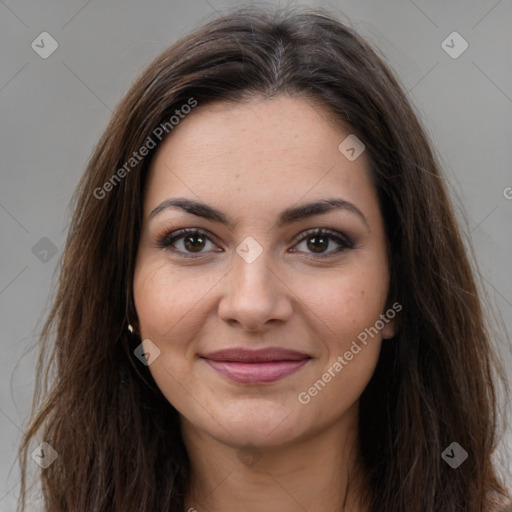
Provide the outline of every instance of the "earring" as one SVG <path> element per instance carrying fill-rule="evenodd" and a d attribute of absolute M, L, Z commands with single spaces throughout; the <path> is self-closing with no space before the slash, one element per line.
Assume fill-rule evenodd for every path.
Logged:
<path fill-rule="evenodd" d="M 133 334 L 134 333 L 134 329 L 132 325 L 129 322 L 128 324 L 128 328 L 129 332 Z"/>

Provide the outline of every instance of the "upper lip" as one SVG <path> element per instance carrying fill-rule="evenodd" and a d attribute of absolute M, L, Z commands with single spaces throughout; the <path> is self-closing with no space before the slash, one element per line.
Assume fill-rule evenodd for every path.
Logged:
<path fill-rule="evenodd" d="M 309 359 L 309 355 L 300 352 L 277 347 L 271 347 L 262 349 L 252 350 L 240 348 L 235 348 L 225 349 L 204 354 L 200 357 L 217 361 L 255 363 L 261 362 L 282 361 L 293 361 Z"/>

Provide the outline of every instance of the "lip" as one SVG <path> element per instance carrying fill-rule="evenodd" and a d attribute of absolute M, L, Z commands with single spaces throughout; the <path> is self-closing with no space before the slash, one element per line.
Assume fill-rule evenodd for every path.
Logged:
<path fill-rule="evenodd" d="M 269 348 L 254 350 L 239 348 L 234 348 L 226 349 L 204 354 L 200 357 L 215 361 L 231 362 L 250 363 L 257 363 L 279 361 L 296 361 L 311 358 L 308 354 L 303 353 L 278 347 L 271 347 Z"/>
<path fill-rule="evenodd" d="M 209 366 L 223 376 L 234 382 L 245 384 L 262 384 L 277 381 L 297 371 L 312 358 L 306 354 L 277 347 L 257 350 L 239 349 L 226 349 L 206 354 L 201 356 Z"/>

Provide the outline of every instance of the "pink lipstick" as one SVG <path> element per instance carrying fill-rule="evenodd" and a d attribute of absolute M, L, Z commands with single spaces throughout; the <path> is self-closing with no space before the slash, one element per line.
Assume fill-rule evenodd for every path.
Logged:
<path fill-rule="evenodd" d="M 312 358 L 306 354 L 277 347 L 257 350 L 239 349 L 227 349 L 205 354 L 201 357 L 217 372 L 232 381 L 243 384 L 262 384 L 277 381 L 297 371 Z"/>

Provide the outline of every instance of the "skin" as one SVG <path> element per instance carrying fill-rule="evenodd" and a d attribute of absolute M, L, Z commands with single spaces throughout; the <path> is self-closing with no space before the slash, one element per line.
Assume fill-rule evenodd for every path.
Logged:
<path fill-rule="evenodd" d="M 306 405 L 296 398 L 321 378 L 364 329 L 372 326 L 388 308 L 389 275 L 384 226 L 375 189 L 370 180 L 366 153 L 351 162 L 337 148 L 350 132 L 329 119 L 323 107 L 310 100 L 280 95 L 269 99 L 255 98 L 240 104 L 218 102 L 194 109 L 160 146 L 150 169 L 144 197 L 143 228 L 138 252 L 133 287 L 141 339 L 150 340 L 161 352 L 149 367 L 159 388 L 181 416 L 183 438 L 194 470 L 185 509 L 216 511 L 311 511 L 363 511 L 352 485 L 346 492 L 350 464 L 357 461 L 356 445 L 359 398 L 374 372 L 382 341 L 395 335 L 395 323 L 390 320 L 346 366 Z M 231 347 L 260 348 L 276 346 L 305 352 L 313 358 L 297 372 L 264 386 L 237 384 L 218 374 L 198 356 L 207 352 Z M 368 222 L 348 210 L 333 210 L 280 227 L 273 226 L 280 212 L 288 207 L 331 197 L 343 198 L 359 208 Z M 165 209 L 150 219 L 148 214 L 166 199 L 175 197 L 200 200 L 219 209 L 236 222 L 234 229 L 174 208 Z M 320 242 L 320 253 L 331 255 L 322 259 L 315 250 L 314 235 L 299 242 L 305 229 L 328 228 L 351 237 L 353 247 L 336 253 L 339 244 L 333 240 Z M 186 237 L 175 241 L 173 249 L 157 247 L 161 236 L 185 228 L 204 229 L 212 241 L 193 237 L 198 252 Z M 254 238 L 262 248 L 262 254 L 249 264 L 235 250 L 248 235 Z M 249 453 L 248 442 L 256 447 L 257 460 L 244 464 L 240 456 Z"/>

